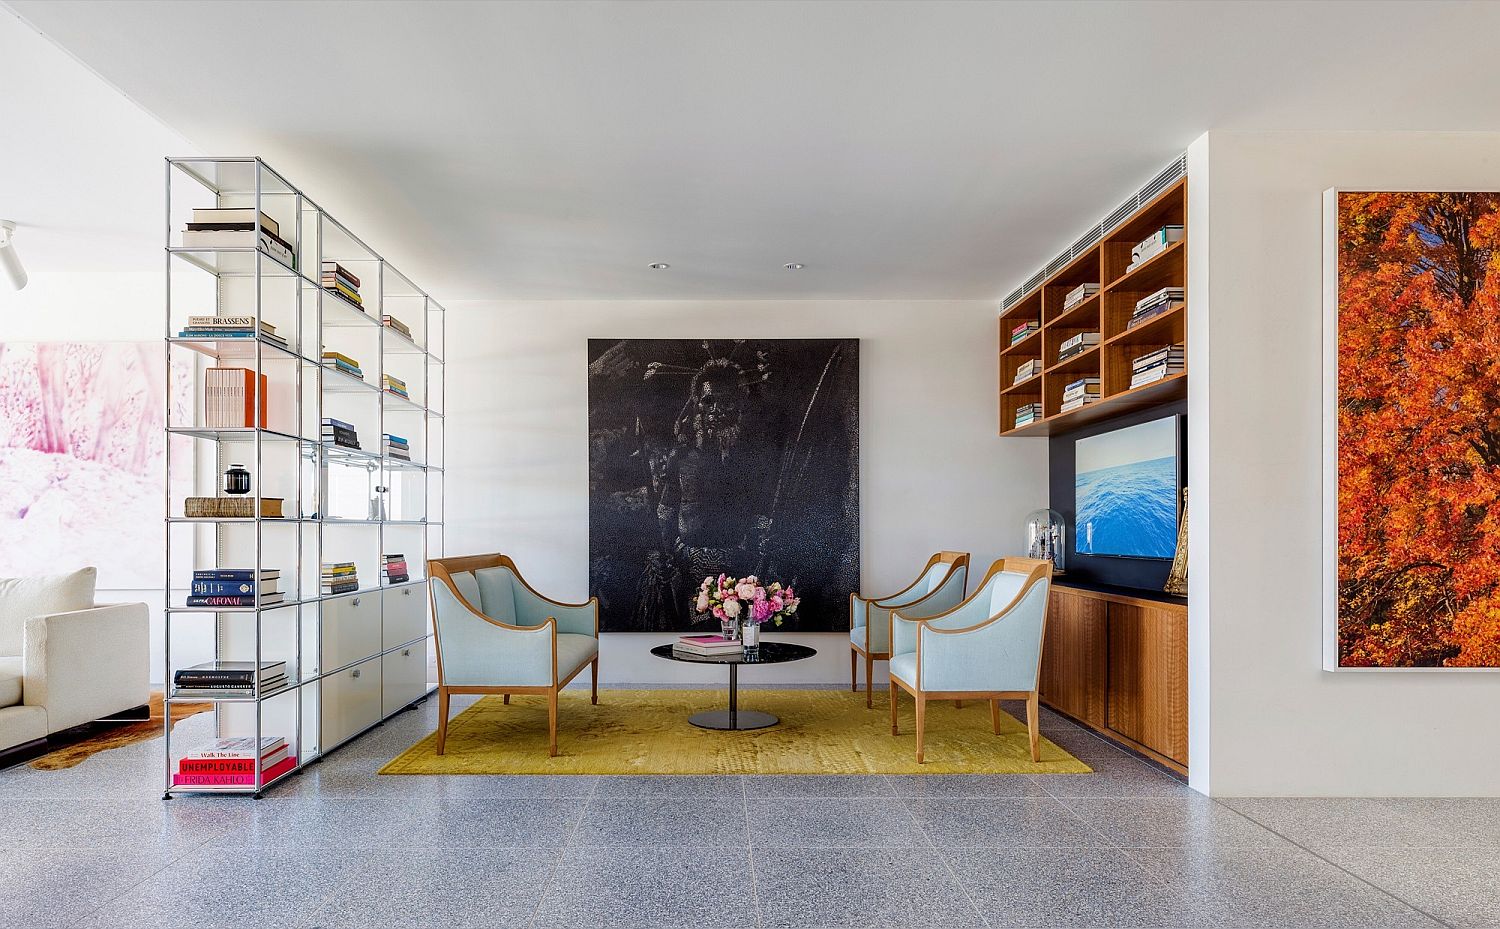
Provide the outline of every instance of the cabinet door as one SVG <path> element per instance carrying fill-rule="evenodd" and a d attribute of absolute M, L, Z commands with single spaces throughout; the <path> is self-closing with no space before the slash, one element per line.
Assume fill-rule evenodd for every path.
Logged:
<path fill-rule="evenodd" d="M 381 685 L 381 659 L 376 657 L 323 678 L 320 685 L 321 747 L 323 751 L 329 750 L 379 721 L 381 717 L 382 692 Z"/>
<path fill-rule="evenodd" d="M 1106 718 L 1107 630 L 1107 604 L 1101 600 L 1054 589 L 1050 596 L 1049 613 L 1042 656 L 1041 699 L 1060 711 L 1095 726 L 1104 727 Z"/>
<path fill-rule="evenodd" d="M 389 589 L 382 592 L 382 648 L 388 650 L 423 636 L 427 632 L 426 588 L 420 584 Z"/>
<path fill-rule="evenodd" d="M 1108 728 L 1187 766 L 1187 619 L 1185 610 L 1113 603 L 1109 605 L 1109 672 Z"/>
<path fill-rule="evenodd" d="M 321 669 L 326 672 L 381 653 L 381 627 L 381 600 L 379 595 L 367 593 L 332 599 L 324 602 L 322 610 L 322 628 Z"/>
<path fill-rule="evenodd" d="M 423 696 L 427 689 L 426 672 L 426 640 L 401 647 L 382 656 L 382 716 L 388 716 Z"/>

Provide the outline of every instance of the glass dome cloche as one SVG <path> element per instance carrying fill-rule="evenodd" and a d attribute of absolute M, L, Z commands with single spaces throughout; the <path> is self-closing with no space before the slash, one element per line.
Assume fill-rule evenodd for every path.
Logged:
<path fill-rule="evenodd" d="M 1056 511 L 1049 509 L 1040 509 L 1030 514 L 1027 519 L 1026 528 L 1026 552 L 1028 557 L 1053 561 L 1055 575 L 1065 573 L 1066 537 L 1066 525 L 1062 516 Z"/>

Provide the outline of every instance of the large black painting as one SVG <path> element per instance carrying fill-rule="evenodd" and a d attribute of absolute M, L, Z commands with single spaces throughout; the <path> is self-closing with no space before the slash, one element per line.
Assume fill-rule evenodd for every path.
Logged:
<path fill-rule="evenodd" d="M 600 598 L 602 631 L 678 631 L 718 624 L 695 616 L 690 602 L 704 576 L 753 574 L 795 586 L 803 604 L 785 631 L 835 631 L 848 629 L 848 594 L 859 587 L 858 340 L 596 340 L 589 340 L 590 590 Z"/>

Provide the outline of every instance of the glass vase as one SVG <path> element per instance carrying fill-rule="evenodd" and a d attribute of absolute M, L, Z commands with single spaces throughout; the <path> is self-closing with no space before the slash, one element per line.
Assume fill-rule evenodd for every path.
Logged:
<path fill-rule="evenodd" d="M 721 633 L 722 637 L 727 640 L 735 640 L 738 636 L 738 624 L 734 619 L 720 619 Z"/>

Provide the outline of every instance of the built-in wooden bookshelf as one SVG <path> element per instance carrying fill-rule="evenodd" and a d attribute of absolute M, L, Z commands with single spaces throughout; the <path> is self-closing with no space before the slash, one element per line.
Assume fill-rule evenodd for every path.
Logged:
<path fill-rule="evenodd" d="M 1036 436 L 1063 432 L 1125 412 L 1179 400 L 1186 396 L 1186 368 L 1161 380 L 1131 389 L 1133 359 L 1169 345 L 1186 345 L 1186 304 L 1129 329 L 1129 321 L 1138 301 L 1166 287 L 1186 287 L 1186 177 L 1181 177 L 1145 201 L 1124 219 L 1104 224 L 1096 242 L 1080 249 L 1007 306 L 999 314 L 999 431 L 1002 436 Z M 1184 226 L 1184 237 L 1130 271 L 1132 247 L 1168 224 Z M 1101 399 L 1071 411 L 1060 412 L 1065 385 L 1084 377 L 1100 377 Z M 1083 332 L 1099 332 L 1100 345 L 1061 361 L 1058 349 L 1067 338 Z M 1064 297 L 1082 283 L 1099 283 L 1101 292 L 1065 310 Z M 1016 410 L 1036 401 L 1042 404 L 1042 418 L 1016 428 Z M 1041 360 L 1042 372 L 1016 384 L 1016 371 L 1032 360 Z M 1013 329 L 1025 322 L 1040 323 L 1041 329 L 1011 345 Z"/>

